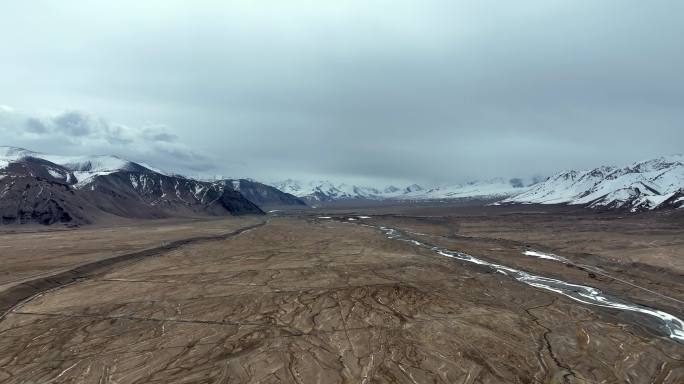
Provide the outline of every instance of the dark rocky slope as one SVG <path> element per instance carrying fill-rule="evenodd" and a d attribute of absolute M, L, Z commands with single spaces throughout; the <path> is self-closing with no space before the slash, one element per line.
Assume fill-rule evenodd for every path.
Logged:
<path fill-rule="evenodd" d="M 209 216 L 255 214 L 264 214 L 260 208 L 237 191 L 226 187 L 224 183 L 203 182 L 182 177 L 165 175 L 141 166 L 94 175 L 85 182 L 79 181 L 75 175 L 82 170 L 73 169 L 42 159 L 28 156 L 13 160 L 0 170 L 0 223 L 5 224 L 23 223 L 80 225 L 92 223 L 106 216 L 147 219 L 183 216 Z"/>
<path fill-rule="evenodd" d="M 274 208 L 292 206 L 306 206 L 306 203 L 301 199 L 291 194 L 283 192 L 276 188 L 268 185 L 251 180 L 245 179 L 229 179 L 225 181 L 226 187 L 243 195 L 245 198 L 263 208 Z"/>

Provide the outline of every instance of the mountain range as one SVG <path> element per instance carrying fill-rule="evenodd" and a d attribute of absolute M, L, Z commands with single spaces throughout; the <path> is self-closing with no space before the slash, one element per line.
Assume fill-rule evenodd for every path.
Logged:
<path fill-rule="evenodd" d="M 625 167 L 603 166 L 589 170 L 571 170 L 561 172 L 534 186 L 522 193 L 502 201 L 501 204 L 559 204 L 580 205 L 600 209 L 624 209 L 632 212 L 668 208 L 684 208 L 684 157 L 680 155 L 672 155 L 634 163 Z"/>
<path fill-rule="evenodd" d="M 319 205 L 342 200 L 377 200 L 414 201 L 428 200 L 469 199 L 496 204 L 559 204 L 585 206 L 596 209 L 613 209 L 628 210 L 633 212 L 658 209 L 675 208 L 684 208 L 684 158 L 680 155 L 672 155 L 637 162 L 625 167 L 603 166 L 587 170 L 569 170 L 560 172 L 546 179 L 535 177 L 528 184 L 519 178 L 508 179 L 498 178 L 482 181 L 430 187 L 414 184 L 404 187 L 389 186 L 378 188 L 325 181 L 315 181 L 305 182 L 291 179 L 271 184 L 276 188 L 299 197 L 313 205 Z"/>
<path fill-rule="evenodd" d="M 511 179 L 495 178 L 484 181 L 475 181 L 467 183 L 428 187 L 414 184 L 401 188 L 391 185 L 381 188 L 354 185 L 343 183 L 334 183 L 326 180 L 305 182 L 291 179 L 271 184 L 278 189 L 301 198 L 312 204 L 318 204 L 343 200 L 391 200 L 402 201 L 425 200 L 470 199 L 495 200 L 517 195 L 528 190 L 530 186 L 518 178 Z"/>
<path fill-rule="evenodd" d="M 684 208 L 684 158 L 678 154 L 634 163 L 626 167 L 602 166 L 588 170 L 570 170 L 560 172 L 546 179 L 535 178 L 528 183 L 519 178 L 496 178 L 483 181 L 435 186 L 412 184 L 405 187 L 389 186 L 380 188 L 325 181 L 301 181 L 289 179 L 269 185 L 249 179 L 198 180 L 164 172 L 146 164 L 133 162 L 114 156 L 62 156 L 39 153 L 17 147 L 0 147 L 0 224 L 29 223 L 78 225 L 92 223 L 109 217 L 150 218 L 262 214 L 266 208 L 316 206 L 343 201 L 351 202 L 359 200 L 407 202 L 440 200 L 469 200 L 497 205 L 510 204 L 562 204 L 584 206 L 596 209 L 617 209 L 635 212 L 655 209 Z"/>
<path fill-rule="evenodd" d="M 73 225 L 87 224 L 109 217 L 140 218 L 158 218 L 180 216 L 263 214 L 262 207 L 286 205 L 306 205 L 303 201 L 267 185 L 244 179 L 211 181 L 200 181 L 178 175 L 168 174 L 144 164 L 132 162 L 115 156 L 58 156 L 39 153 L 16 147 L 0 147 L 0 223 L 39 223 L 43 224 L 62 223 Z"/>

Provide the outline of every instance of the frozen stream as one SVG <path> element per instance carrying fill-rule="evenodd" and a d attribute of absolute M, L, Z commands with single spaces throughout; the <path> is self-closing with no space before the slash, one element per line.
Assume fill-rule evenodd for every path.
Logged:
<path fill-rule="evenodd" d="M 684 345 L 684 321 L 666 312 L 629 302 L 605 293 L 594 287 L 569 283 L 564 281 L 537 275 L 503 265 L 489 262 L 461 252 L 453 251 L 421 242 L 414 239 L 406 238 L 402 233 L 395 229 L 383 226 L 363 225 L 381 230 L 387 238 L 410 243 L 416 246 L 430 250 L 443 256 L 487 267 L 499 273 L 507 276 L 527 285 L 566 296 L 571 299 L 581 303 L 615 309 L 640 313 L 652 317 L 658 324 L 660 329 L 672 339 Z M 566 260 L 557 255 L 544 254 L 539 253 L 531 256 L 553 259 L 560 261 Z"/>

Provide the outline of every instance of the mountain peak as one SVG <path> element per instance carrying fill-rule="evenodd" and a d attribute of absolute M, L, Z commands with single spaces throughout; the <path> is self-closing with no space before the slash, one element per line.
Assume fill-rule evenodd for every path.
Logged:
<path fill-rule="evenodd" d="M 631 170 L 635 172 L 640 172 L 659 171 L 670 167 L 676 165 L 680 165 L 684 164 L 684 158 L 681 154 L 671 155 L 663 156 L 652 159 L 645 160 L 637 162 L 626 168 Z"/>
<path fill-rule="evenodd" d="M 19 158 L 36 155 L 38 153 L 20 147 L 4 146 L 0 146 L 0 158 L 18 159 Z"/>
<path fill-rule="evenodd" d="M 417 184 L 411 184 L 404 189 L 405 193 L 410 193 L 422 191 L 425 189 L 423 187 Z"/>
<path fill-rule="evenodd" d="M 523 185 L 521 179 L 513 179 L 496 178 L 486 181 L 474 181 L 469 183 L 427 188 L 415 183 L 401 189 L 392 185 L 380 188 L 342 183 L 336 184 L 326 180 L 303 182 L 289 179 L 272 184 L 273 186 L 286 192 L 313 202 L 326 202 L 340 200 L 362 199 L 369 200 L 429 200 L 475 198 L 489 200 L 511 196 L 524 191 L 528 188 Z M 516 184 L 512 180 L 521 180 Z"/>
<path fill-rule="evenodd" d="M 157 170 L 139 163 L 133 162 L 114 155 L 99 155 L 89 156 L 79 155 L 73 156 L 51 155 L 33 151 L 18 147 L 4 146 L 0 146 L 0 167 L 5 168 L 10 162 L 15 162 L 28 157 L 44 160 L 59 166 L 73 173 L 77 180 L 76 186 L 80 187 L 85 185 L 96 176 L 108 174 L 119 171 L 142 172 L 151 172 L 164 173 Z"/>
<path fill-rule="evenodd" d="M 634 211 L 654 209 L 660 207 L 667 201 L 680 201 L 673 198 L 684 185 L 684 165 L 681 155 L 672 155 L 636 162 L 629 166 L 621 168 L 610 166 L 603 166 L 590 170 L 580 171 L 576 170 L 564 171 L 535 186 L 528 191 L 503 201 L 510 203 L 522 203 L 583 205 L 595 208 L 620 208 Z"/>

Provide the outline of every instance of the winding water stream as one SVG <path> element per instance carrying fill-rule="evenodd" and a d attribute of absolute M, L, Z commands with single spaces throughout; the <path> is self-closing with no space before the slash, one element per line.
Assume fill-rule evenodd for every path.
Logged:
<path fill-rule="evenodd" d="M 387 238 L 407 242 L 419 247 L 427 249 L 443 256 L 491 268 L 496 272 L 507 276 L 530 286 L 563 295 L 580 303 L 640 313 L 651 317 L 655 319 L 659 329 L 675 341 L 684 344 L 684 321 L 666 312 L 629 302 L 605 293 L 594 287 L 569 283 L 564 281 L 537 275 L 503 265 L 486 261 L 461 252 L 453 251 L 437 246 L 428 244 L 406 237 L 399 231 L 390 227 L 361 224 L 362 225 L 381 230 Z M 567 260 L 559 256 L 546 254 L 534 252 L 531 256 L 553 259 L 557 261 Z"/>

